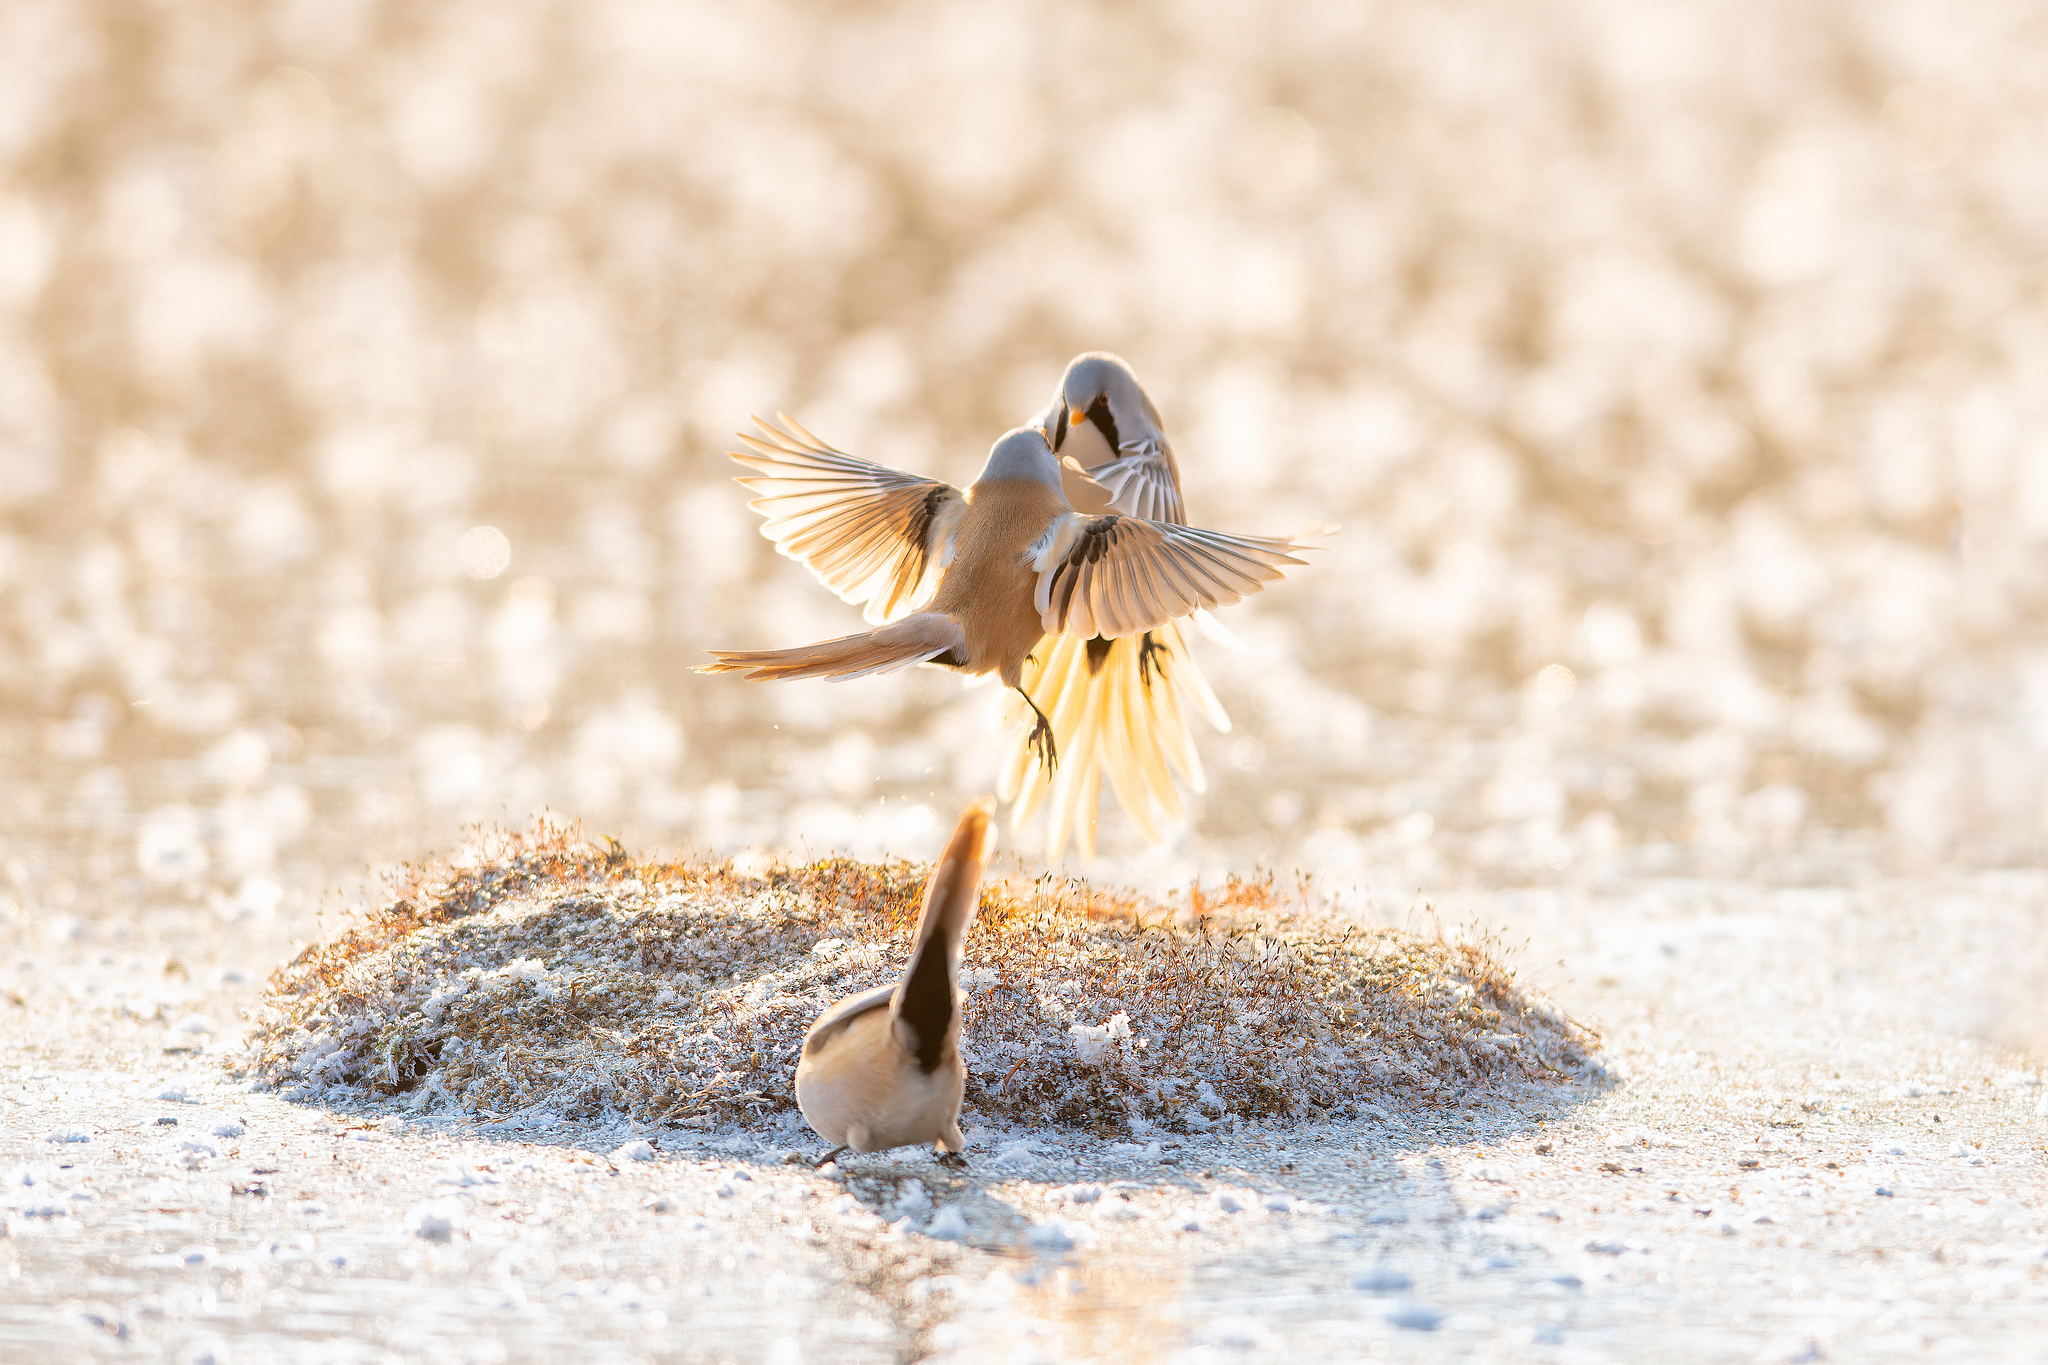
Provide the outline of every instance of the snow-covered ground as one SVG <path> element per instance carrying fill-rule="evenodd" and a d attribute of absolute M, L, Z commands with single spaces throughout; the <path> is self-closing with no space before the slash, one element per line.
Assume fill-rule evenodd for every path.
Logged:
<path fill-rule="evenodd" d="M 0 1172 L 0 1347 L 7 1358 L 832 1360 L 1108 1356 L 1697 1360 L 2042 1357 L 2048 992 L 2048 464 L 2044 28 L 2021 0 L 1760 0 L 1210 3 L 438 0 L 436 5 L 8 0 L 0 24 Z M 856 616 L 759 537 L 724 453 L 749 412 L 783 409 L 855 453 L 962 480 L 999 432 L 1039 411 L 1068 355 L 1099 346 L 1125 354 L 1160 401 L 1198 522 L 1251 532 L 1342 522 L 1313 566 L 1221 615 L 1248 649 L 1196 648 L 1235 729 L 1197 734 L 1209 785 L 1163 847 L 1107 812 L 1094 876 L 1148 890 L 1297 867 L 1361 917 L 1499 928 L 1537 985 L 1606 1033 L 1621 1085 L 1539 1109 L 1119 1153 L 1087 1136 L 982 1132 L 968 1175 L 877 1159 L 825 1175 L 780 1165 L 788 1130 L 604 1161 L 635 1133 L 382 1125 L 232 1088 L 218 1069 L 242 1009 L 339 885 L 545 808 L 652 849 L 928 856 L 948 813 L 994 783 L 1000 697 L 937 674 L 767 687 L 688 673 L 706 648 L 780 645 L 853 630 Z"/>
<path fill-rule="evenodd" d="M 1551 1361 L 1912 1359 L 2035 1360 L 2048 1333 L 2048 1090 L 2025 1057 L 1982 1039 L 1998 1015 L 2020 1030 L 2037 974 L 2003 997 L 2048 887 L 2039 876 L 1885 882 L 1850 892 L 1675 880 L 1588 893 L 1475 894 L 1457 908 L 1526 937 L 1525 964 L 1564 961 L 1555 987 L 1568 1009 L 1605 1029 L 1621 1082 L 1601 1093 L 1553 1092 L 1442 1116 L 1137 1144 L 1068 1133 L 969 1126 L 971 1168 L 956 1175 L 919 1152 L 853 1158 L 819 1173 L 784 1161 L 823 1145 L 792 1124 L 751 1132 L 484 1124 L 288 1102 L 225 1077 L 219 1060 L 273 950 L 219 936 L 175 943 L 81 928 L 72 939 L 13 935 L 3 968 L 12 1047 L 0 1083 L 3 1331 L 34 1358 L 274 1360 L 1197 1361 L 1356 1359 Z"/>

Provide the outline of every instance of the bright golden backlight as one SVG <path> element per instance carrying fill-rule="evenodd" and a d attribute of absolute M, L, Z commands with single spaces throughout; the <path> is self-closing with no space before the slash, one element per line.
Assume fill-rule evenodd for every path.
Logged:
<path fill-rule="evenodd" d="M 1159 883 L 1259 862 L 1400 889 L 1739 867 L 1785 855 L 1828 869 L 2035 858 L 2048 822 L 2048 330 L 2038 282 L 2048 240 L 2042 40 L 2020 7 L 1704 5 L 1308 4 L 1265 15 L 1199 6 L 251 3 L 112 5 L 15 0 L 0 11 L 0 887 L 43 908 L 208 907 L 231 918 L 300 907 L 368 862 L 452 846 L 459 825 L 552 811 L 647 845 L 904 852 L 995 777 L 1001 697 L 938 673 L 765 687 L 690 673 L 709 647 L 768 648 L 849 633 L 861 620 L 761 538 L 726 453 L 751 413 L 784 412 L 854 454 L 965 483 L 1000 433 L 1043 412 L 1067 358 L 1092 347 L 1124 355 L 1160 403 L 1196 524 L 1245 533 L 1343 526 L 1285 587 L 1220 613 L 1243 650 L 1192 637 L 1234 733 L 1196 728 L 1210 780 L 1184 831 L 1155 851 L 1107 804 L 1097 876 Z"/>

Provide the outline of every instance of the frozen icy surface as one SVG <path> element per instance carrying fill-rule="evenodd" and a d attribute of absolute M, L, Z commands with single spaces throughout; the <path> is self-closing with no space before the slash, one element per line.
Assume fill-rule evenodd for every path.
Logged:
<path fill-rule="evenodd" d="M 699 1130 L 526 1115 L 505 1124 L 353 1100 L 287 1099 L 228 1077 L 234 1037 L 195 1050 L 147 1004 L 166 990 L 165 964 L 235 964 L 243 974 L 196 997 L 217 1018 L 237 1017 L 274 950 L 221 933 L 175 942 L 117 922 L 53 942 L 14 931 L 0 973 L 20 1040 L 0 1074 L 0 1274 L 8 1278 L 0 1331 L 51 1358 L 127 1358 L 217 1349 L 285 1361 L 330 1359 L 338 1344 L 410 1358 L 466 1358 L 486 1336 L 507 1359 L 693 1361 L 693 1348 L 741 1360 L 1378 1358 L 1530 1360 L 1663 1358 L 1677 1341 L 1690 1361 L 1861 1359 L 1888 1353 L 2027 1361 L 2048 1328 L 2048 1139 L 2038 1064 L 1981 1039 L 1962 1001 L 2001 970 L 2000 945 L 2032 924 L 2048 878 L 1983 876 L 1873 883 L 1840 898 L 1728 882 L 1656 883 L 1583 894 L 1470 893 L 1459 908 L 1516 930 L 1531 962 L 1564 960 L 1560 993 L 1604 1028 L 1619 1084 L 1503 1097 L 1461 1109 L 1150 1139 L 1002 1126 L 968 1113 L 969 1167 L 957 1172 L 914 1149 L 807 1167 L 824 1144 L 791 1123 Z M 1951 906 L 1943 934 L 1925 932 L 1929 904 Z M 58 1128 L 90 1130 L 90 1143 L 46 1143 Z"/>

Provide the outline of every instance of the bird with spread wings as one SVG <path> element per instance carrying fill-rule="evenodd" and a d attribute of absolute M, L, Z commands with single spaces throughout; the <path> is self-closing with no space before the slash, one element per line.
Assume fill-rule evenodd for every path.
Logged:
<path fill-rule="evenodd" d="M 742 434 L 750 450 L 733 456 L 757 472 L 740 480 L 760 495 L 749 505 L 764 516 L 763 534 L 850 603 L 862 605 L 874 630 L 783 651 L 717 651 L 704 672 L 744 671 L 750 679 L 851 678 L 927 662 L 972 675 L 995 673 L 1035 715 L 1027 746 L 1042 774 L 1054 773 L 1059 761 L 1055 725 L 1024 685 L 1025 670 L 1045 643 L 1136 638 L 1258 591 L 1299 560 L 1293 539 L 1234 535 L 1119 513 L 1089 515 L 1075 511 L 1064 494 L 1062 467 L 1041 427 L 1019 427 L 997 440 L 981 473 L 966 490 L 859 459 L 821 441 L 785 415 L 777 425 L 756 419 L 758 434 Z"/>

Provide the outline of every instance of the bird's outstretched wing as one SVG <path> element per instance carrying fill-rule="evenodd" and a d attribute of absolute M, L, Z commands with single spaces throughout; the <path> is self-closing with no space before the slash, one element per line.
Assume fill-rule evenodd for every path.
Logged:
<path fill-rule="evenodd" d="M 1163 523 L 1183 524 L 1185 517 L 1177 475 L 1170 453 L 1160 444 L 1149 442 L 1120 446 L 1117 457 L 1086 469 L 1071 460 L 1067 462 L 1076 472 L 1102 487 L 1116 513 Z"/>
<path fill-rule="evenodd" d="M 761 494 L 748 505 L 766 518 L 761 530 L 782 553 L 807 565 L 828 588 L 850 603 L 865 603 L 865 619 L 880 624 L 914 611 L 930 600 L 939 576 L 952 559 L 952 534 L 966 501 L 960 491 L 943 482 L 909 474 L 857 458 L 827 446 L 785 414 L 778 414 L 780 425 L 753 418 L 762 435 L 739 434 L 751 451 L 731 453 L 734 459 L 761 472 L 738 481 Z"/>
<path fill-rule="evenodd" d="M 1093 517 L 1070 514 L 1058 518 L 1031 550 L 1032 566 L 1038 573 L 1035 604 L 1047 633 L 1118 638 L 1153 629 L 1172 619 L 1235 602 L 1283 576 L 1281 566 L 1306 564 L 1288 551 L 1304 548 L 1290 539 L 1234 536 L 1196 528 L 1116 515 Z"/>

